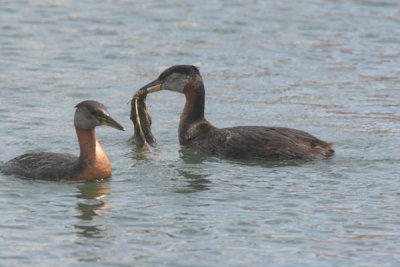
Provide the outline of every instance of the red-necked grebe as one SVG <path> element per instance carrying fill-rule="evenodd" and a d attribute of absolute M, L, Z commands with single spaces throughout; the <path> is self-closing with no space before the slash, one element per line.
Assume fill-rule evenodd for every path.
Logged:
<path fill-rule="evenodd" d="M 199 71 L 195 66 L 189 65 L 175 65 L 162 72 L 157 79 L 141 88 L 146 89 L 151 93 L 161 90 L 167 90 L 179 92 L 185 94 L 186 102 L 180 120 L 178 132 L 180 144 L 185 147 L 195 148 L 207 153 L 220 156 L 236 158 L 248 158 L 272 160 L 303 159 L 324 158 L 333 155 L 334 151 L 331 144 L 320 140 L 304 131 L 281 127 L 247 126 L 242 126 L 227 128 L 216 128 L 204 118 L 205 92 L 203 81 Z"/>
<path fill-rule="evenodd" d="M 78 157 L 69 154 L 44 152 L 38 153 L 30 153 L 19 156 L 7 162 L 1 169 L 2 174 L 13 175 L 24 178 L 47 180 L 93 180 L 107 178 L 111 177 L 111 168 L 109 160 L 95 136 L 95 127 L 102 125 L 110 126 L 119 130 L 124 130 L 120 124 L 111 118 L 105 106 L 97 101 L 87 100 L 76 105 L 76 110 L 74 118 L 74 123 L 80 147 L 80 156 Z"/>

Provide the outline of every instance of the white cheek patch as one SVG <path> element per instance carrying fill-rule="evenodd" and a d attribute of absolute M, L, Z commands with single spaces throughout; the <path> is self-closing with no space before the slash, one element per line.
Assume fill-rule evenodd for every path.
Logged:
<path fill-rule="evenodd" d="M 189 81 L 189 76 L 187 75 L 182 74 L 178 73 L 172 73 L 165 81 L 163 87 L 163 89 L 167 90 L 176 91 L 182 93 L 185 86 Z"/>

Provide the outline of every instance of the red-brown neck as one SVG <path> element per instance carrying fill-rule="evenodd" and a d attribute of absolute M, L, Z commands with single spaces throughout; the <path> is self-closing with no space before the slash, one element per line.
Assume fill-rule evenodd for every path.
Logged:
<path fill-rule="evenodd" d="M 111 175 L 111 167 L 108 159 L 105 153 L 96 138 L 94 129 L 86 130 L 75 127 L 77 135 L 80 148 L 80 155 L 79 159 L 85 164 L 85 168 L 80 179 L 85 180 L 94 179 L 109 178 Z"/>
<path fill-rule="evenodd" d="M 190 124 L 204 119 L 205 95 L 204 85 L 201 81 L 197 81 L 193 79 L 185 86 L 183 92 L 186 97 L 186 101 L 180 120 L 180 128 Z"/>
<path fill-rule="evenodd" d="M 96 154 L 96 150 L 97 140 L 95 136 L 95 132 L 94 129 L 88 130 L 81 129 L 77 127 L 75 127 L 79 144 L 80 148 L 80 157 L 82 160 L 89 161 L 95 159 Z"/>

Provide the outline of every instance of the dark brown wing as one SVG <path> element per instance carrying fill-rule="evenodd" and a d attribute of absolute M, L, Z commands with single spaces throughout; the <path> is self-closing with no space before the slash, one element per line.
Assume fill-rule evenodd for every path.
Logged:
<path fill-rule="evenodd" d="M 188 144 L 189 146 L 198 148 L 208 153 L 227 157 L 238 158 L 253 158 L 273 160 L 294 159 L 308 159 L 331 156 L 334 152 L 331 145 L 303 131 L 288 128 L 276 127 L 248 126 L 243 126 L 218 129 L 206 122 L 198 124 L 195 128 L 191 127 L 192 137 Z"/>
<path fill-rule="evenodd" d="M 13 175 L 25 178 L 48 180 L 55 180 L 70 179 L 77 175 L 81 171 L 82 167 L 79 161 L 78 157 L 69 154 L 61 153 L 53 153 L 44 152 L 40 153 L 28 153 L 15 158 L 9 161 L 1 168 L 1 172 L 7 175 Z"/>
<path fill-rule="evenodd" d="M 330 156 L 333 152 L 331 145 L 303 131 L 288 128 L 268 127 L 253 127 L 241 127 L 227 128 L 219 130 L 226 136 L 225 148 L 224 152 L 226 156 L 239 157 L 245 156 L 245 157 L 270 159 L 274 160 L 291 159 L 310 159 L 318 157 L 325 157 Z"/>

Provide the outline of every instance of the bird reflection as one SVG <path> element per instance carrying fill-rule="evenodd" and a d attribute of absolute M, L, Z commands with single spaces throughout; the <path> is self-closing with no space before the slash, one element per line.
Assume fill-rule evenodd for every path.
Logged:
<path fill-rule="evenodd" d="M 206 178 L 210 175 L 204 173 L 202 168 L 189 167 L 183 168 L 177 169 L 178 173 L 182 176 L 186 178 L 188 183 L 186 187 L 176 190 L 177 193 L 192 193 L 211 189 L 209 188 L 211 181 Z M 210 159 L 210 156 L 203 153 L 195 151 L 191 149 L 182 148 L 180 151 L 180 155 L 186 164 L 198 164 L 202 163 L 205 159 Z"/>
<path fill-rule="evenodd" d="M 186 170 L 177 170 L 180 175 L 186 178 L 188 183 L 186 187 L 180 189 L 174 190 L 178 193 L 193 193 L 210 189 L 209 186 L 211 183 L 211 181 L 205 178 L 209 175 L 195 174 Z"/>
<path fill-rule="evenodd" d="M 80 234 L 84 237 L 91 238 L 102 238 L 104 237 L 102 233 L 105 229 L 105 227 L 100 225 L 95 225 L 94 221 L 94 217 L 104 215 L 103 210 L 112 209 L 101 199 L 108 195 L 109 190 L 109 186 L 108 182 L 88 182 L 78 186 L 80 192 L 76 197 L 81 200 L 78 201 L 77 209 L 81 214 L 75 217 L 81 220 L 75 226 L 75 228 L 80 230 Z"/>
<path fill-rule="evenodd" d="M 150 146 L 146 146 L 144 147 L 137 147 L 130 152 L 128 156 L 133 160 L 131 164 L 130 163 L 130 168 L 132 168 L 141 163 L 149 159 L 153 155 L 156 155 L 160 153 L 160 150 L 156 148 Z M 127 144 L 129 144 L 130 141 L 128 140 Z"/>
<path fill-rule="evenodd" d="M 248 166 L 256 166 L 268 168 L 280 167 L 293 166 L 300 166 L 304 165 L 308 161 L 300 159 L 281 161 L 268 161 L 257 159 L 240 159 L 230 158 L 226 159 L 226 158 L 222 159 L 218 157 L 207 154 L 200 151 L 189 148 L 182 148 L 180 151 L 180 156 L 186 163 L 191 164 L 200 164 L 204 162 L 221 162 L 231 164 L 236 164 Z"/>
<path fill-rule="evenodd" d="M 132 156 L 131 157 L 133 161 L 132 162 L 130 166 L 132 168 L 139 164 L 139 163 L 148 159 L 147 157 L 147 153 L 149 152 L 147 148 L 137 148 L 136 151 L 134 151 Z"/>
<path fill-rule="evenodd" d="M 179 152 L 180 152 L 180 156 L 182 160 L 183 159 L 185 163 L 190 164 L 199 164 L 204 162 L 202 161 L 212 161 L 216 159 L 215 157 L 194 149 L 182 147 Z"/>

